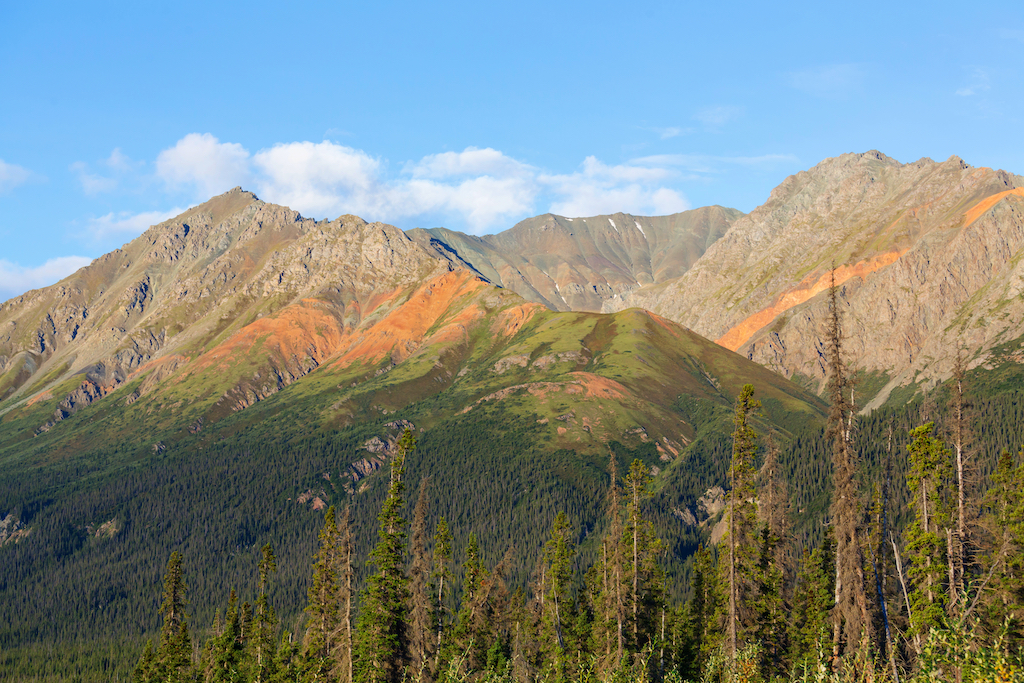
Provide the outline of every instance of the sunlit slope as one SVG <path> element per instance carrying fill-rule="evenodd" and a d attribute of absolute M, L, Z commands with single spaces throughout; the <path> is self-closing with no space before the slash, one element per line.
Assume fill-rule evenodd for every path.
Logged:
<path fill-rule="evenodd" d="M 607 300 L 640 287 L 677 278 L 687 271 L 742 213 L 733 209 L 711 206 L 665 216 L 644 217 L 621 213 L 575 218 L 546 214 L 526 219 L 509 229 L 494 235 L 474 236 L 442 228 L 409 231 L 409 235 L 416 241 L 476 270 L 493 283 L 513 290 L 528 300 L 540 303 L 554 310 L 599 311 Z"/>
<path fill-rule="evenodd" d="M 9 411 L 3 418 L 0 444 L 17 451 L 19 444 L 53 442 L 47 452 L 59 451 L 58 443 L 81 445 L 80 425 L 89 424 L 88 434 L 139 444 L 163 442 L 201 431 L 294 385 L 277 403 L 296 395 L 308 398 L 298 419 L 313 428 L 331 428 L 409 411 L 426 425 L 454 414 L 465 415 L 488 403 L 501 402 L 519 414 L 536 415 L 553 447 L 596 449 L 611 440 L 653 442 L 668 461 L 675 458 L 694 438 L 695 430 L 674 407 L 680 395 L 728 406 L 744 382 L 756 384 L 770 408 L 768 417 L 781 425 L 796 415 L 817 416 L 818 402 L 789 381 L 661 317 L 636 309 L 610 315 L 550 311 L 484 281 L 471 270 L 444 271 L 412 287 L 381 291 L 365 301 L 356 325 L 346 325 L 345 308 L 322 298 L 305 297 L 219 335 L 144 364 L 79 419 L 53 420 L 64 394 L 82 381 L 75 376 Z"/>
<path fill-rule="evenodd" d="M 925 159 L 904 165 L 878 152 L 837 156 L 786 179 L 763 205 L 732 223 L 727 233 L 710 247 L 693 267 L 673 281 L 639 288 L 605 305 L 606 311 L 630 305 L 650 308 L 764 365 L 821 390 L 824 376 L 820 358 L 827 291 L 833 266 L 842 303 L 851 361 L 865 376 L 862 397 L 876 406 L 893 394 L 948 378 L 958 346 L 966 349 L 971 365 L 984 364 L 992 347 L 1024 334 L 1024 302 L 1021 298 L 1021 256 L 1024 245 L 1023 179 L 1003 171 L 971 167 L 955 156 L 941 163 Z"/>

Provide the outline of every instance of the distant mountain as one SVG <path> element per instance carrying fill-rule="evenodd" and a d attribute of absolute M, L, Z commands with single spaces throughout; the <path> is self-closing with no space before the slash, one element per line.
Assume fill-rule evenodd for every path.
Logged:
<path fill-rule="evenodd" d="M 749 215 L 715 206 L 652 219 L 624 214 L 583 218 L 539 215 L 495 236 L 475 237 L 444 229 L 404 231 L 351 216 L 317 222 L 237 188 L 161 224 L 54 285 L 0 304 L 0 605 L 0 644 L 6 652 L 37 642 L 122 642 L 133 629 L 153 630 L 156 610 L 141 611 L 170 549 L 180 547 L 199 572 L 192 585 L 197 623 L 207 624 L 226 584 L 252 575 L 252 553 L 271 538 L 279 549 L 281 614 L 297 621 L 308 580 L 308 559 L 324 505 L 351 504 L 361 553 L 368 549 L 383 485 L 377 473 L 407 426 L 421 440 L 408 472 L 410 487 L 430 479 L 435 518 L 443 513 L 463 540 L 472 530 L 491 555 L 515 545 L 514 582 L 525 584 L 555 512 L 565 510 L 582 530 L 581 553 L 603 514 L 609 457 L 624 467 L 638 457 L 656 473 L 652 515 L 668 545 L 670 570 L 681 576 L 683 561 L 709 533 L 731 451 L 731 403 L 744 383 L 753 383 L 765 408 L 757 426 L 792 444 L 787 460 L 801 532 L 810 539 L 827 504 L 827 455 L 821 443 L 822 326 L 830 270 L 834 264 L 861 399 L 899 404 L 948 373 L 959 345 L 976 369 L 1018 366 L 1023 332 L 1024 179 L 997 170 L 971 168 L 958 159 L 903 164 L 875 152 L 837 157 L 789 178 Z M 68 619 L 52 625 L 54 575 L 62 576 L 59 608 Z"/>
<path fill-rule="evenodd" d="M 457 246 L 350 216 L 315 222 L 237 188 L 165 222 L 52 287 L 27 293 L 0 306 L 0 587 L 0 643 L 6 653 L 36 642 L 119 642 L 155 625 L 156 609 L 145 610 L 168 552 L 180 547 L 196 573 L 189 580 L 196 624 L 210 624 L 224 584 L 249 590 L 251 552 L 272 539 L 282 566 L 276 603 L 290 624 L 298 619 L 309 578 L 307 561 L 325 505 L 351 505 L 362 556 L 372 541 L 383 480 L 378 476 L 403 428 L 413 428 L 421 444 L 408 463 L 410 490 L 430 477 L 433 515 L 448 518 L 460 545 L 474 531 L 489 555 L 516 546 L 510 579 L 525 585 L 556 511 L 565 511 L 585 530 L 597 528 L 604 513 L 609 457 L 624 471 L 638 457 L 656 472 L 655 518 L 676 572 L 707 532 L 710 512 L 697 501 L 725 477 L 733 398 L 751 381 L 765 407 L 759 426 L 788 436 L 823 419 L 822 401 L 791 381 L 656 314 L 638 310 L 602 313 L 552 310 L 495 284 L 485 262 L 450 235 Z M 716 209 L 688 216 L 633 221 L 634 236 L 623 226 L 566 231 L 577 245 L 575 270 L 617 285 L 625 277 L 649 281 L 683 272 L 733 213 Z M 497 273 L 513 261 L 542 288 L 541 250 L 524 249 L 525 258 L 468 238 Z M 530 234 L 577 222 L 547 217 L 514 232 L 528 246 Z M 48 621 L 54 576 L 61 576 L 61 623 Z M 683 231 L 676 240 L 669 229 L 673 220 Z"/>
<path fill-rule="evenodd" d="M 955 156 L 940 164 L 926 159 L 904 165 L 878 152 L 842 155 L 786 179 L 762 206 L 734 222 L 726 235 L 710 246 L 694 266 L 672 282 L 637 289 L 607 304 L 606 311 L 642 305 L 788 376 L 803 378 L 811 387 L 820 387 L 824 376 L 820 352 L 830 268 L 834 265 L 846 317 L 847 346 L 854 366 L 865 374 L 862 388 L 877 406 L 902 387 L 901 392 L 948 378 L 958 348 L 964 347 L 972 367 L 990 362 L 993 348 L 1024 335 L 1020 258 L 1024 244 L 1024 179 L 1006 172 L 971 167 Z"/>
<path fill-rule="evenodd" d="M 607 302 L 641 286 L 666 282 L 684 274 L 742 213 L 733 209 L 711 206 L 666 216 L 642 217 L 622 213 L 582 218 L 569 218 L 547 214 L 527 219 L 500 234 L 477 237 L 441 228 L 409 231 L 410 236 L 419 243 L 453 256 L 475 269 L 490 281 L 554 310 L 601 311 Z"/>

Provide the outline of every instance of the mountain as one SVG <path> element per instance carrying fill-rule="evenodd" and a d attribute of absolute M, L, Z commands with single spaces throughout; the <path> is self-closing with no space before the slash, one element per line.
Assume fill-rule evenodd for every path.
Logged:
<path fill-rule="evenodd" d="M 547 214 L 527 219 L 500 234 L 477 237 L 442 228 L 411 230 L 408 235 L 419 243 L 455 257 L 476 270 L 493 283 L 516 292 L 528 300 L 540 303 L 553 310 L 601 311 L 607 302 L 638 287 L 670 281 L 684 274 L 742 213 L 733 209 L 711 206 L 666 216 L 642 217 L 622 213 L 582 218 L 570 218 Z"/>
<path fill-rule="evenodd" d="M 965 348 L 970 367 L 998 365 L 1013 341 L 1024 335 L 1024 306 L 1020 258 L 1024 240 L 1024 179 L 1003 171 L 971 167 L 955 156 L 941 163 L 925 159 L 904 165 L 875 151 L 832 158 L 784 180 L 762 206 L 734 221 L 725 235 L 710 246 L 691 268 L 674 280 L 639 287 L 605 303 L 604 311 L 636 306 L 651 309 L 818 391 L 823 385 L 824 371 L 819 353 L 831 267 L 841 291 L 850 358 L 862 375 L 862 396 L 874 408 L 895 394 L 900 401 L 918 389 L 949 377 L 958 348 Z"/>
<path fill-rule="evenodd" d="M 667 545 L 672 591 L 682 590 L 686 559 L 712 532 L 729 461 L 732 402 L 745 382 L 754 384 L 764 407 L 756 428 L 779 433 L 801 539 L 814 540 L 828 502 L 828 457 L 822 435 L 822 322 L 833 264 L 861 401 L 888 408 L 864 419 L 858 450 L 875 473 L 884 454 L 879 436 L 895 414 L 902 429 L 920 417 L 903 403 L 948 374 L 958 346 L 965 348 L 976 378 L 1020 390 L 1022 181 L 1005 172 L 971 168 L 958 159 L 902 164 L 872 151 L 830 159 L 785 181 L 750 215 L 716 206 L 653 219 L 622 214 L 583 218 L 540 215 L 495 236 L 475 237 L 443 229 L 405 231 L 352 216 L 317 222 L 237 188 L 163 223 L 51 287 L 27 293 L 0 305 L 0 615 L 0 653 L 48 664 L 48 644 L 111 652 L 119 672 L 157 622 L 152 597 L 169 549 L 180 548 L 190 566 L 194 624 L 209 624 L 227 585 L 252 592 L 254 553 L 272 539 L 282 567 L 275 599 L 284 620 L 298 628 L 317 529 L 327 504 L 352 507 L 360 556 L 368 551 L 387 478 L 378 476 L 403 429 L 413 429 L 420 443 L 407 464 L 409 490 L 430 485 L 432 525 L 443 514 L 456 532 L 456 557 L 474 532 L 492 566 L 508 546 L 516 548 L 508 579 L 525 585 L 556 511 L 566 511 L 580 532 L 581 563 L 589 563 L 603 515 L 610 460 L 623 472 L 636 457 L 653 469 L 656 493 L 649 511 Z M 984 433 L 993 449 L 1018 442 L 1015 394 L 1006 401 L 983 403 Z"/>
<path fill-rule="evenodd" d="M 699 498 L 723 480 L 728 460 L 732 402 L 744 383 L 753 382 L 765 407 L 758 426 L 787 436 L 822 419 L 824 404 L 801 386 L 656 314 L 634 309 L 610 313 L 552 310 L 492 282 L 483 263 L 469 267 L 459 248 L 351 216 L 316 222 L 236 188 L 162 224 L 51 287 L 27 293 L 0 307 L 0 594 L 0 649 L 30 658 L 36 641 L 121 653 L 118 668 L 136 657 L 137 638 L 157 624 L 150 602 L 169 549 L 180 548 L 190 567 L 194 623 L 208 625 L 225 584 L 251 591 L 253 551 L 273 540 L 281 568 L 275 601 L 288 623 L 298 622 L 309 578 L 307 561 L 326 505 L 351 505 L 361 555 L 373 542 L 375 514 L 387 481 L 378 475 L 404 428 L 414 429 L 420 444 L 407 464 L 410 490 L 430 481 L 432 525 L 443 514 L 456 534 L 457 550 L 474 531 L 489 558 L 516 547 L 510 580 L 525 585 L 556 511 L 566 511 L 581 529 L 594 530 L 603 516 L 610 457 L 623 473 L 636 457 L 656 471 L 655 519 L 670 548 L 668 564 L 677 574 L 713 520 Z M 681 261 L 673 266 L 636 230 L 627 247 L 598 230 L 581 232 L 574 269 L 615 284 L 626 276 L 651 280 L 683 271 L 733 212 L 715 210 L 639 223 L 664 253 L 673 243 Z M 489 264 L 513 263 L 511 241 L 507 253 L 490 247 Z M 545 270 L 522 267 L 539 285 Z M 517 264 L 541 263 L 539 249 Z M 66 617 L 57 623 L 44 616 L 58 610 Z"/>

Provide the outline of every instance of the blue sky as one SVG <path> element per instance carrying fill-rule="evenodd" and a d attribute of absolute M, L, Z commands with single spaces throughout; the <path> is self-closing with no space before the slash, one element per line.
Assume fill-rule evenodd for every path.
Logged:
<path fill-rule="evenodd" d="M 902 162 L 959 155 L 969 163 L 1024 173 L 1024 76 L 1024 3 L 726 3 L 688 2 L 342 3 L 160 3 L 137 0 L 123 3 L 2 3 L 0 25 L 0 300 L 48 283 L 135 237 L 150 225 L 238 184 L 317 219 L 352 213 L 407 228 L 442 225 L 475 233 L 497 232 L 528 216 L 550 211 L 571 216 L 619 211 L 656 215 L 715 203 L 751 211 L 788 175 L 844 152 L 878 149 Z"/>

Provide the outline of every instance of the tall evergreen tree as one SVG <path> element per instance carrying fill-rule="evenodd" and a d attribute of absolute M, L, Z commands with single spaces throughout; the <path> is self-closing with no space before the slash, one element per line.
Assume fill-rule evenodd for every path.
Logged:
<path fill-rule="evenodd" d="M 404 476 L 406 459 L 416 446 L 416 440 L 411 430 L 406 429 L 397 444 L 396 452 L 392 460 L 390 485 L 379 516 L 378 542 L 371 554 L 370 562 L 376 566 L 376 572 L 369 577 L 361 611 L 357 636 L 355 680 L 365 683 L 398 683 L 408 657 L 408 578 L 404 571 L 404 559 L 406 534 L 402 508 L 404 504 Z"/>
<path fill-rule="evenodd" d="M 978 627 L 986 640 L 1002 636 L 1004 648 L 1008 650 L 1024 647 L 1024 450 L 1017 455 L 1022 463 L 1015 467 L 1013 458 L 1007 450 L 1001 454 L 984 502 L 988 550 L 983 565 L 984 580 L 980 584 L 972 604 L 978 615 Z"/>
<path fill-rule="evenodd" d="M 414 510 L 412 530 L 411 547 L 412 559 L 409 574 L 409 585 L 411 598 L 409 633 L 410 664 L 414 673 L 420 676 L 433 656 L 435 639 L 432 618 L 430 587 L 430 561 L 426 552 L 427 524 L 426 517 L 429 509 L 428 488 L 429 480 L 425 479 L 421 483 L 419 497 Z"/>
<path fill-rule="evenodd" d="M 967 396 L 966 365 L 963 348 L 958 348 L 953 371 L 949 409 L 949 434 L 954 460 L 956 499 L 955 521 L 954 528 L 948 539 L 948 553 L 950 558 L 949 605 L 951 618 L 958 619 L 968 607 L 961 599 L 966 589 L 968 579 L 974 565 L 974 553 L 976 548 L 974 511 L 968 493 L 968 475 L 971 469 L 969 448 L 973 440 L 973 431 L 971 427 L 971 406 Z"/>
<path fill-rule="evenodd" d="M 664 576 L 658 561 L 664 546 L 655 533 L 653 524 L 643 516 L 642 505 L 652 494 L 650 489 L 651 479 L 650 469 L 639 459 L 634 459 L 624 482 L 628 496 L 624 540 L 631 555 L 629 569 L 631 595 L 630 600 L 631 613 L 630 620 L 632 647 L 637 651 L 647 642 L 655 643 L 660 638 L 658 625 L 664 602 Z"/>
<path fill-rule="evenodd" d="M 212 638 L 208 648 L 209 658 L 205 673 L 205 680 L 211 683 L 237 683 L 247 680 L 244 661 L 244 640 L 242 632 L 242 617 L 236 592 L 232 588 L 225 617 L 223 630 Z"/>
<path fill-rule="evenodd" d="M 572 564 L 575 552 L 568 520 L 564 512 L 559 512 L 554 521 L 549 539 L 544 548 L 545 576 L 545 607 L 542 621 L 544 625 L 544 640 L 550 665 L 556 680 L 564 680 L 566 675 L 566 640 L 564 632 L 566 627 L 568 591 L 572 577 Z"/>
<path fill-rule="evenodd" d="M 435 600 L 433 604 L 433 622 L 436 633 L 435 668 L 437 656 L 441 650 L 448 621 L 445 604 L 446 591 L 450 591 L 450 585 L 452 577 L 450 566 L 452 554 L 452 537 L 445 519 L 442 515 L 437 524 L 434 536 L 433 563 L 433 571 L 432 575 L 435 583 Z"/>
<path fill-rule="evenodd" d="M 253 679 L 255 683 L 266 683 L 273 674 L 273 658 L 276 640 L 277 617 L 268 597 L 270 576 L 277 571 L 276 557 L 271 544 L 267 543 L 261 550 L 261 557 L 258 567 L 258 593 L 255 604 L 251 643 L 253 658 Z"/>
<path fill-rule="evenodd" d="M 172 683 L 189 680 L 192 667 L 192 648 L 188 625 L 188 616 L 185 610 L 188 603 L 186 597 L 187 586 L 184 579 L 181 555 L 178 551 L 174 551 L 169 558 L 164 577 L 163 596 L 160 612 L 164 619 L 151 680 Z"/>
<path fill-rule="evenodd" d="M 354 585 L 355 575 L 353 563 L 354 553 L 354 536 L 352 528 L 350 507 L 346 506 L 340 518 L 337 529 L 338 591 L 338 599 L 340 615 L 339 651 L 340 679 L 343 683 L 353 683 L 354 673 L 354 635 L 353 620 Z"/>
<path fill-rule="evenodd" d="M 834 606 L 835 551 L 830 529 L 820 546 L 809 553 L 805 546 L 796 579 L 791 617 L 788 636 L 791 660 L 795 664 L 814 656 L 817 647 L 824 644 L 828 631 L 830 613 Z"/>
<path fill-rule="evenodd" d="M 680 673 L 688 680 L 696 680 L 700 678 L 705 665 L 712 653 L 720 647 L 722 640 L 722 632 L 715 617 L 721 612 L 726 599 L 715 563 L 715 559 L 711 549 L 701 545 L 694 556 L 691 580 L 691 596 L 686 608 L 685 621 L 686 652 L 683 658 L 690 666 Z"/>
<path fill-rule="evenodd" d="M 907 531 L 907 543 L 908 559 L 912 562 L 907 574 L 910 581 L 911 633 L 925 637 L 929 631 L 945 624 L 947 596 L 948 559 L 946 538 L 950 520 L 950 510 L 944 488 L 948 485 L 952 469 L 950 452 L 942 441 L 932 436 L 933 423 L 929 423 L 916 428 L 910 432 L 911 442 L 908 447 L 910 463 L 908 481 L 914 518 Z"/>
<path fill-rule="evenodd" d="M 750 422 L 760 409 L 760 402 L 754 399 L 754 387 L 750 384 L 745 384 L 737 398 L 734 415 L 733 452 L 729 475 L 730 481 L 728 543 L 728 603 L 726 644 L 730 659 L 735 659 L 744 627 L 749 620 L 747 608 L 752 604 L 751 585 L 754 572 L 754 529 L 757 513 L 754 497 L 754 460 L 757 450 L 757 434 Z"/>
<path fill-rule="evenodd" d="M 331 677 L 337 663 L 335 659 L 339 621 L 339 611 L 337 569 L 338 563 L 338 535 L 335 509 L 332 505 L 326 511 L 324 524 L 319 535 L 320 544 L 313 570 L 313 581 L 308 591 L 308 604 L 306 608 L 308 619 L 304 645 L 304 657 L 310 681 L 322 681 Z"/>
<path fill-rule="evenodd" d="M 606 500 L 606 515 L 607 529 L 601 539 L 600 555 L 591 579 L 591 598 L 595 613 L 592 634 L 597 662 L 597 671 L 601 675 L 618 668 L 625 652 L 625 632 L 627 600 L 626 588 L 625 535 L 622 521 L 615 455 L 611 452 L 609 469 L 610 484 Z"/>
<path fill-rule="evenodd" d="M 774 434 L 769 433 L 765 443 L 765 456 L 759 475 L 759 530 L 757 563 L 755 573 L 755 641 L 761 645 L 761 670 L 766 679 L 785 673 L 788 645 L 788 607 L 785 593 L 789 534 L 789 504 L 787 490 L 780 473 L 779 448 Z"/>

